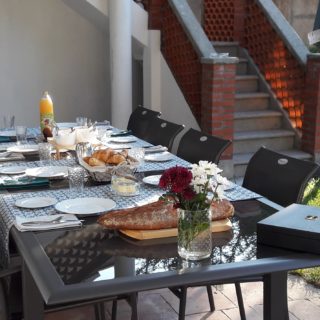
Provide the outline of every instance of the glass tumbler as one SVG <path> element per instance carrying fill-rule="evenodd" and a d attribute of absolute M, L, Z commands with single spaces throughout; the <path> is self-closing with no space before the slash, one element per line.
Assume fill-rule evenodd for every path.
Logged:
<path fill-rule="evenodd" d="M 75 167 L 69 167 L 68 170 L 69 187 L 70 195 L 71 198 L 74 198 L 82 194 L 84 189 L 84 170 L 81 166 L 77 166 Z"/>
<path fill-rule="evenodd" d="M 139 165 L 142 165 L 144 161 L 145 153 L 145 149 L 143 148 L 131 148 L 133 149 L 129 149 L 128 154 L 131 157 L 135 159 L 139 162 Z"/>
<path fill-rule="evenodd" d="M 20 125 L 15 127 L 17 143 L 19 145 L 24 144 L 28 141 L 26 139 L 27 131 L 27 127 L 25 126 L 20 126 Z"/>
<path fill-rule="evenodd" d="M 39 158 L 42 165 L 46 164 L 48 161 L 50 165 L 51 159 L 52 145 L 49 143 L 40 143 L 38 144 L 39 148 Z"/>

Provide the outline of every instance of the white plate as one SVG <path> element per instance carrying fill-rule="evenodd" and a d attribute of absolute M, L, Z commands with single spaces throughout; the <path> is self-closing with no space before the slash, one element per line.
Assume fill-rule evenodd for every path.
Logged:
<path fill-rule="evenodd" d="M 131 143 L 137 141 L 137 138 L 136 138 L 132 136 L 126 136 L 122 137 L 111 137 L 109 141 L 109 142 L 120 143 Z"/>
<path fill-rule="evenodd" d="M 12 152 L 26 154 L 34 153 L 38 153 L 39 149 L 38 145 L 17 145 L 7 148 L 8 153 L 9 152 Z"/>
<path fill-rule="evenodd" d="M 100 213 L 113 209 L 117 205 L 113 200 L 104 198 L 88 197 L 86 198 L 77 198 L 65 200 L 60 202 L 55 205 L 55 209 L 63 213 L 66 213 L 82 215 L 94 215 Z"/>
<path fill-rule="evenodd" d="M 26 169 L 26 167 L 20 166 L 9 166 L 11 167 L 6 167 L 0 168 L 0 174 L 14 175 L 15 174 L 21 174 L 25 173 Z"/>
<path fill-rule="evenodd" d="M 26 169 L 26 175 L 29 176 L 33 177 L 50 178 L 62 178 L 68 175 L 68 167 L 66 166 L 43 166 L 45 167 L 30 168 Z"/>
<path fill-rule="evenodd" d="M 164 152 L 160 154 L 154 154 L 146 155 L 144 159 L 145 159 L 145 161 L 159 162 L 163 162 L 172 160 L 173 156 L 171 153 L 167 152 Z"/>
<path fill-rule="evenodd" d="M 57 199 L 56 199 L 52 197 L 33 197 L 31 198 L 26 198 L 20 199 L 15 202 L 15 205 L 22 208 L 28 208 L 32 209 L 35 208 L 41 208 L 53 205 L 57 203 Z"/>
<path fill-rule="evenodd" d="M 147 184 L 151 185 L 158 186 L 161 175 L 152 175 L 150 176 L 144 177 L 142 181 Z"/>

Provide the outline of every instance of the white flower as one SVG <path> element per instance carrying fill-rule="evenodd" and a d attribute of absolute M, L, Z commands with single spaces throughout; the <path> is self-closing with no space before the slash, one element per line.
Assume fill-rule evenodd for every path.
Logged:
<path fill-rule="evenodd" d="M 208 175 L 213 176 L 218 174 L 222 172 L 222 170 L 214 163 L 206 161 L 199 161 L 199 167 L 203 168 L 207 174 Z"/>

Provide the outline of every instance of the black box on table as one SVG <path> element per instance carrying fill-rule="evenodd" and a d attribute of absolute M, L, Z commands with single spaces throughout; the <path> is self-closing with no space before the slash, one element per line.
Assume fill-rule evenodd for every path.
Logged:
<path fill-rule="evenodd" d="M 294 250 L 320 254 L 320 208 L 305 205 L 293 204 L 287 207 L 264 219 L 257 223 L 257 243 L 271 246 Z"/>

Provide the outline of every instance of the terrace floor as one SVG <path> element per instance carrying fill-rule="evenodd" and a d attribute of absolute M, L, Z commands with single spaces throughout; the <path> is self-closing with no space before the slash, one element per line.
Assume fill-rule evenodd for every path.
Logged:
<path fill-rule="evenodd" d="M 188 291 L 188 299 L 186 320 L 240 320 L 240 316 L 236 304 L 236 297 L 235 290 L 233 285 L 226 285 L 222 286 L 214 287 L 214 294 L 216 310 L 213 314 L 209 312 L 208 302 L 205 288 L 190 288 Z M 316 320 L 320 319 L 320 290 L 310 285 L 306 284 L 302 278 L 290 275 L 288 283 L 288 294 L 289 300 L 290 320 Z M 178 319 L 178 299 L 167 289 L 163 289 L 140 293 L 139 296 L 139 315 L 141 320 L 174 320 Z M 247 320 L 258 320 L 263 319 L 262 294 L 262 283 L 247 283 L 242 285 L 242 288 L 246 311 L 247 316 Z M 45 320 L 94 320 L 94 312 L 91 306 L 90 306 L 47 314 Z M 129 320 L 131 313 L 130 308 L 125 301 L 119 301 L 118 306 L 118 315 L 117 320 Z M 106 319 L 111 319 L 111 303 L 106 303 Z"/>

